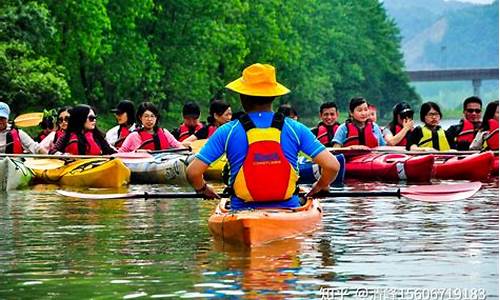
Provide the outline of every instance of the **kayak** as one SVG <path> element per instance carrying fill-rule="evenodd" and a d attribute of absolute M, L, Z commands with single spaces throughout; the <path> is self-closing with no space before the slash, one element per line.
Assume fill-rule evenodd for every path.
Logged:
<path fill-rule="evenodd" d="M 226 243 L 244 245 L 249 247 L 258 246 L 277 240 L 296 236 L 303 233 L 312 231 L 317 228 L 321 221 L 322 217 L 322 209 L 318 199 L 308 199 L 305 204 L 301 207 L 293 209 L 281 209 L 281 208 L 232 211 L 227 208 L 229 200 L 222 199 L 209 219 L 208 224 L 209 229 L 215 240 Z"/>
<path fill-rule="evenodd" d="M 183 155 L 177 154 L 166 153 L 162 154 L 156 155 L 151 159 L 141 160 L 142 159 L 134 160 L 129 160 L 125 161 L 125 165 L 131 170 L 131 183 L 146 184 L 154 184 L 169 183 L 186 184 L 188 183 L 186 175 L 186 168 L 192 156 Z"/>
<path fill-rule="evenodd" d="M 305 157 L 300 156 L 298 161 L 299 171 L 299 177 L 298 184 L 312 184 L 316 182 L 320 178 L 321 174 L 321 167 Z M 336 154 L 335 156 L 339 162 L 340 166 L 339 172 L 336 178 L 331 184 L 331 186 L 343 186 L 344 182 L 345 174 L 345 158 L 343 154 Z"/>
<path fill-rule="evenodd" d="M 499 174 L 499 156 L 497 155 L 495 155 L 495 157 L 491 173 L 492 176 L 497 176 L 498 178 Z"/>
<path fill-rule="evenodd" d="M 460 180 L 483 181 L 488 179 L 493 168 L 495 157 L 491 151 L 463 156 L 455 156 L 449 157 L 436 155 L 437 159 L 434 165 L 434 177 L 438 179 L 456 179 Z"/>
<path fill-rule="evenodd" d="M 410 156 L 410 155 L 394 153 L 390 154 L 385 154 L 370 153 L 353 157 L 348 160 L 346 164 L 346 177 L 366 180 L 397 181 L 420 182 L 429 182 L 431 178 L 434 161 L 433 155 Z"/>
<path fill-rule="evenodd" d="M 96 159 L 81 159 L 68 163 L 61 167 L 53 169 L 33 169 L 34 174 L 37 181 L 45 183 L 57 183 L 62 185 L 99 188 L 106 188 L 119 187 L 128 184 L 130 180 L 130 171 L 120 159 L 94 158 Z"/>
<path fill-rule="evenodd" d="M 22 161 L 7 157 L 0 160 L 0 191 L 4 191 L 13 190 L 25 187 L 29 185 L 32 179 L 33 175 L 32 170 L 25 166 Z"/>

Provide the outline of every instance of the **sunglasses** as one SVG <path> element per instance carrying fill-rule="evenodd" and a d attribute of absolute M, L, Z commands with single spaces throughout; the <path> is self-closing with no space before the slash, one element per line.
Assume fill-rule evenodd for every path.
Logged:
<path fill-rule="evenodd" d="M 481 109 L 466 109 L 466 112 L 469 113 L 477 113 L 477 114 L 481 113 Z"/>
<path fill-rule="evenodd" d="M 58 122 L 61 123 L 65 121 L 66 122 L 70 121 L 69 120 L 69 116 L 64 116 L 66 117 L 60 117 L 58 118 Z"/>
<path fill-rule="evenodd" d="M 97 120 L 97 117 L 93 115 L 89 115 L 87 119 L 91 122 L 93 122 Z"/>

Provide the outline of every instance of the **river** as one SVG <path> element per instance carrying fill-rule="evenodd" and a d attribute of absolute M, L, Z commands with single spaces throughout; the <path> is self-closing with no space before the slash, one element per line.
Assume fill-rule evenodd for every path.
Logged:
<path fill-rule="evenodd" d="M 250 250 L 224 248 L 214 243 L 207 229 L 207 220 L 216 205 L 214 201 L 192 199 L 174 200 L 85 200 L 65 198 L 55 195 L 55 185 L 37 185 L 29 189 L 0 194 L 0 299 L 81 299 L 184 298 L 307 299 L 344 294 L 346 299 L 369 299 L 363 292 L 412 293 L 437 289 L 450 293 L 474 293 L 498 300 L 498 177 L 489 182 L 474 196 L 466 200 L 442 203 L 427 203 L 401 198 L 339 198 L 323 200 L 324 212 L 322 227 L 313 233 Z M 128 189 L 136 191 L 180 191 L 189 189 L 163 185 L 135 185 Z M 392 189 L 396 184 L 349 182 L 348 187 L 356 189 Z"/>

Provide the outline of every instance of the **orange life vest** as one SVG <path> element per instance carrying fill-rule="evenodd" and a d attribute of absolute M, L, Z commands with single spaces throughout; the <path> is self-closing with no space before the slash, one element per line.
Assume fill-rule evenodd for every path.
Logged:
<path fill-rule="evenodd" d="M 352 121 L 348 120 L 346 122 L 347 134 L 347 138 L 343 146 L 347 147 L 353 145 L 365 145 L 371 148 L 378 147 L 378 142 L 377 138 L 373 132 L 373 126 L 371 121 L 367 121 L 365 126 L 363 129 L 359 129 Z"/>
<path fill-rule="evenodd" d="M 339 122 L 338 124 L 337 122 L 331 126 L 327 126 L 322 122 L 318 124 L 317 129 L 317 139 L 324 145 L 328 147 L 334 146 L 333 145 L 332 141 L 337 130 L 339 126 Z"/>
<path fill-rule="evenodd" d="M 119 149 L 122 145 L 124 141 L 126 138 L 130 133 L 129 127 L 126 125 L 120 125 L 119 129 L 118 130 L 118 138 L 116 142 L 114 144 L 115 148 Z"/>
<path fill-rule="evenodd" d="M 208 133 L 207 138 L 208 138 L 214 134 L 218 127 L 214 125 L 210 124 L 212 125 L 208 125 Z"/>
<path fill-rule="evenodd" d="M 204 125 L 202 123 L 198 123 L 194 129 L 194 130 L 190 127 L 186 126 L 184 123 L 180 125 L 178 130 L 179 132 L 179 136 L 178 141 L 182 142 L 183 141 L 193 134 L 197 133 L 199 131 L 204 128 Z"/>
<path fill-rule="evenodd" d="M 499 122 L 493 119 L 489 119 L 488 121 L 489 125 L 489 132 L 485 140 L 486 140 L 487 148 L 489 150 L 498 150 L 499 148 L 499 140 L 498 136 L 499 130 Z"/>
<path fill-rule="evenodd" d="M 139 149 L 154 150 L 162 150 L 167 149 L 169 148 L 169 144 L 164 132 L 162 128 L 158 128 L 156 132 L 152 134 L 148 132 L 141 128 L 138 132 L 141 138 L 142 142 L 141 147 L 140 145 Z"/>
<path fill-rule="evenodd" d="M 468 149 L 474 138 L 477 130 L 475 129 L 474 124 L 466 119 L 462 119 L 462 129 L 460 133 L 459 132 L 456 138 L 457 148 L 458 149 Z"/>
<path fill-rule="evenodd" d="M 397 123 L 394 127 L 392 126 L 391 125 L 390 130 L 394 136 L 395 135 L 396 135 L 404 128 L 398 124 Z M 406 146 L 407 144 L 407 140 L 408 136 L 411 132 L 412 131 L 408 131 L 406 135 L 403 138 L 396 146 Z"/>
<path fill-rule="evenodd" d="M 12 154 L 21 154 L 24 152 L 22 144 L 20 139 L 19 132 L 17 129 L 13 128 L 7 132 L 6 137 L 6 144 L 5 153 Z"/>
<path fill-rule="evenodd" d="M 102 155 L 102 150 L 95 140 L 93 136 L 93 131 L 86 131 L 84 134 L 85 141 L 80 141 L 78 136 L 75 132 L 71 133 L 67 144 L 64 151 L 65 153 L 69 153 L 75 155 Z M 86 145 L 84 153 L 80 152 L 79 145 L 83 143 Z"/>
<path fill-rule="evenodd" d="M 239 120 L 242 124 L 246 132 L 248 143 L 248 150 L 244 161 L 236 176 L 233 186 L 233 191 L 236 196 L 244 201 L 253 201 L 257 202 L 274 201 L 282 201 L 290 199 L 294 194 L 296 190 L 296 185 L 298 178 L 297 172 L 291 165 L 284 155 L 282 147 L 280 143 L 281 139 L 281 132 L 284 122 L 284 115 L 277 113 L 273 117 L 271 127 L 265 128 L 257 128 L 248 115 L 242 116 Z"/>

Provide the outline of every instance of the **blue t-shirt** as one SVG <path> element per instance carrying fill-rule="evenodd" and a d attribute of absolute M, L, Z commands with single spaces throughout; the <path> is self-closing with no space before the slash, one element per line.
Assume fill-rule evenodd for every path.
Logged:
<path fill-rule="evenodd" d="M 238 120 L 234 120 L 223 125 L 210 137 L 205 145 L 196 156 L 199 159 L 208 164 L 213 163 L 225 153 L 230 166 L 230 175 L 229 184 L 232 185 L 238 172 L 242 165 L 246 156 L 248 148 L 248 142 L 245 130 L 242 125 Z M 284 155 L 293 167 L 298 171 L 298 153 L 301 151 L 313 158 L 325 149 L 325 148 L 316 138 L 306 126 L 289 118 L 285 118 L 284 124 L 281 133 L 281 143 Z M 286 201 L 256 203 L 258 202 L 245 202 L 237 197 L 233 196 L 231 200 L 231 209 L 240 209 L 262 207 L 296 207 L 300 206 L 297 195 Z M 257 128 L 266 128 L 271 126 L 274 112 L 253 112 L 248 114 Z"/>
<path fill-rule="evenodd" d="M 348 130 L 347 129 L 346 123 L 342 123 L 338 128 L 332 141 L 333 144 L 337 144 L 344 145 L 344 144 L 347 139 Z M 380 128 L 376 123 L 372 123 L 372 131 L 374 134 L 378 142 L 379 147 L 380 146 L 385 146 L 386 144 L 385 140 L 384 139 Z"/>

